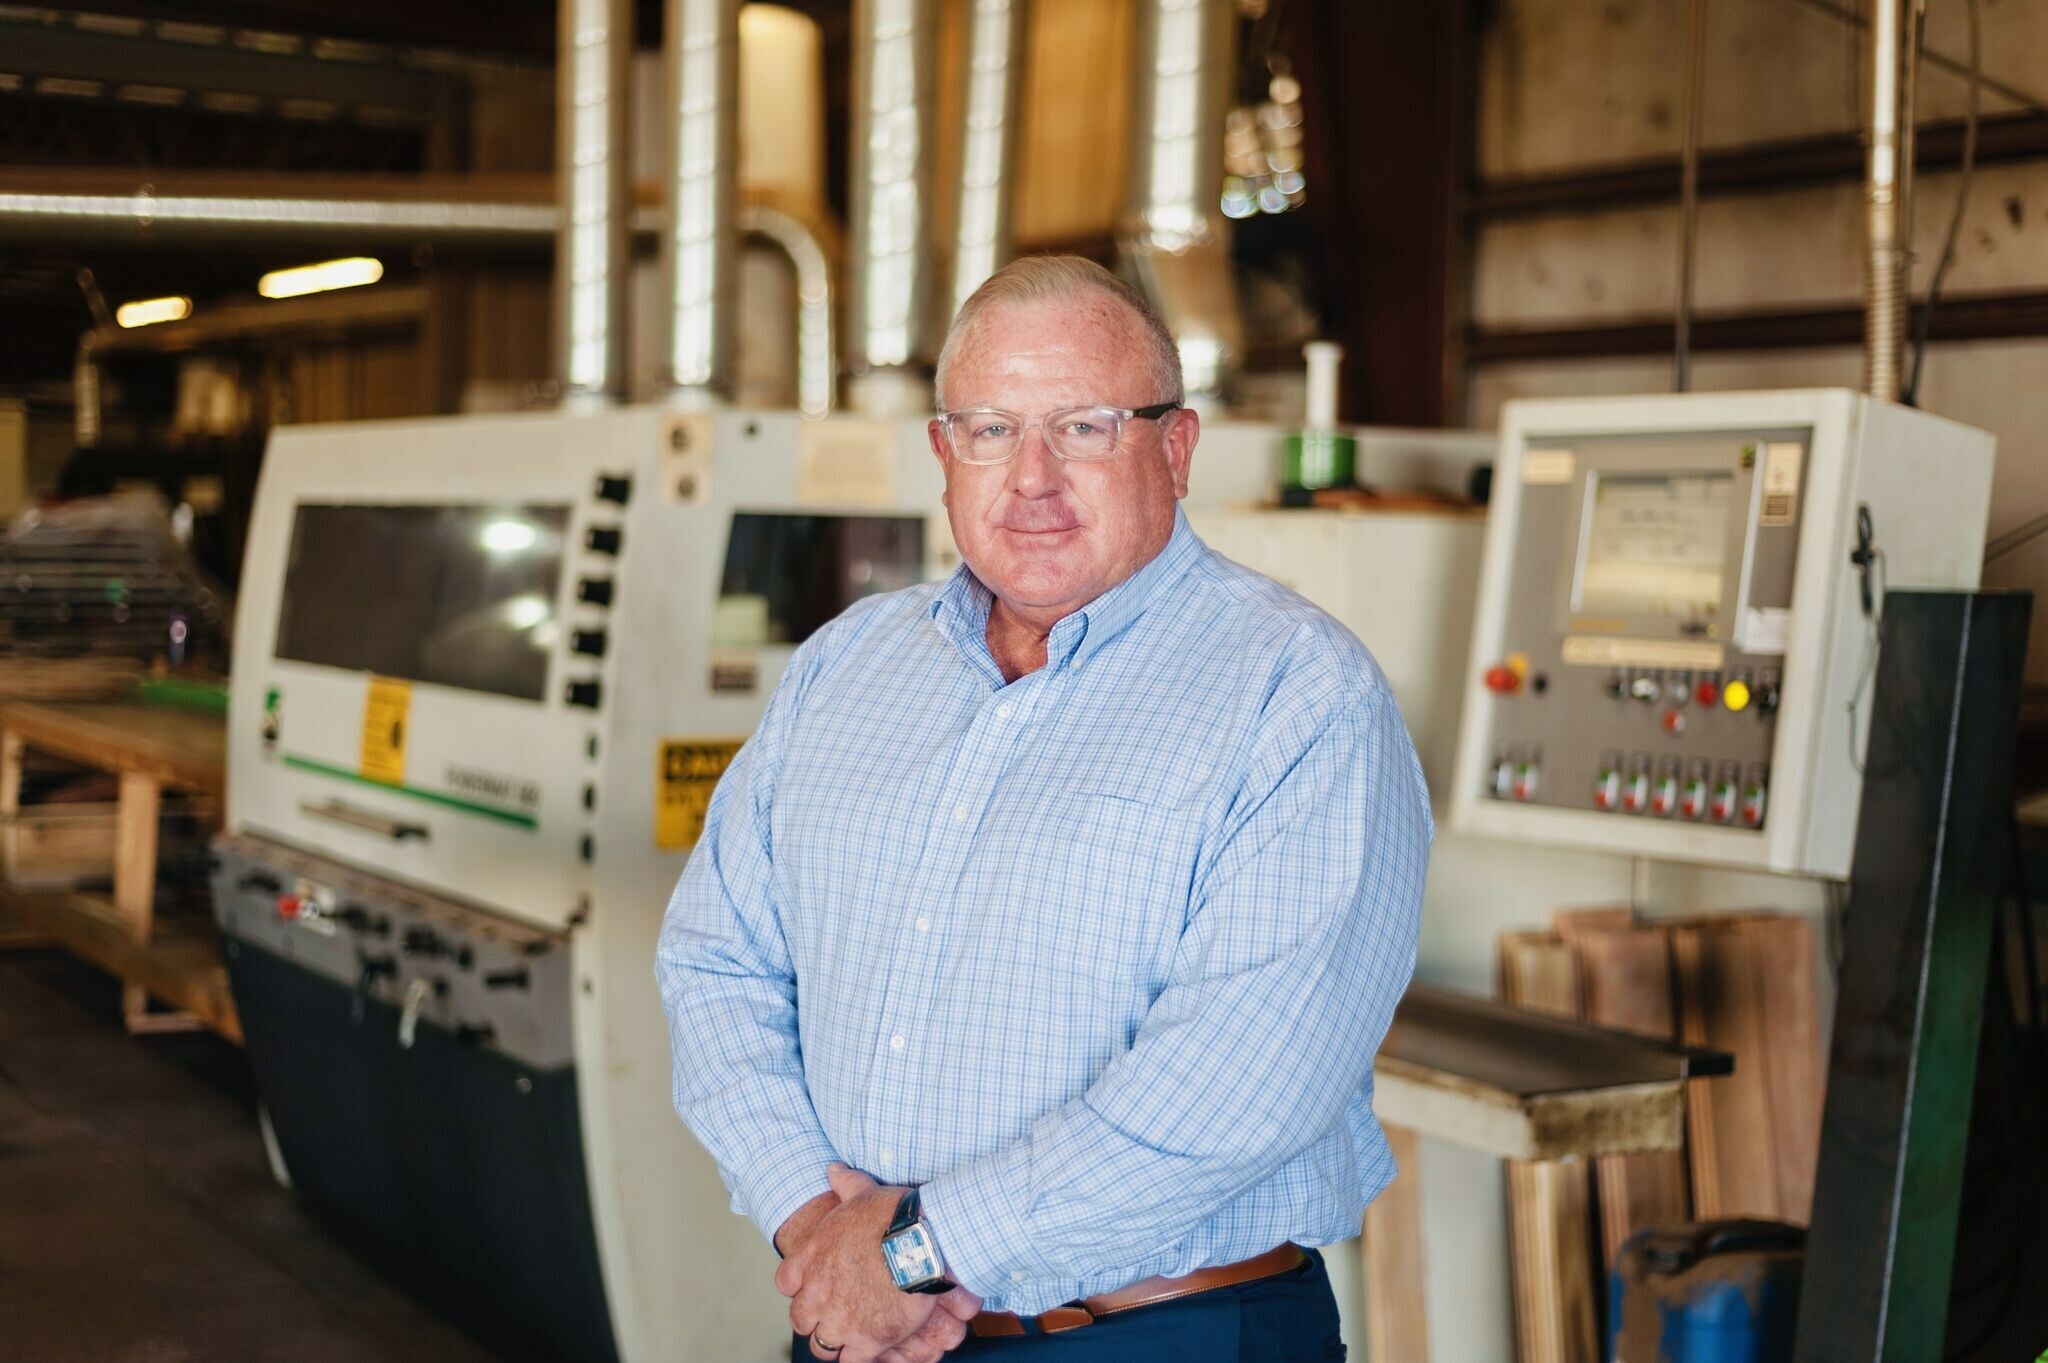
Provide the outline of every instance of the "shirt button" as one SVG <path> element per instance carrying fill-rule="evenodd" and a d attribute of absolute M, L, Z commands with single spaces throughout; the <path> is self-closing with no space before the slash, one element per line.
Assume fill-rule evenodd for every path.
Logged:
<path fill-rule="evenodd" d="M 877 1158 L 880 1165 L 885 1169 L 892 1166 L 895 1161 L 894 1152 L 886 1149 L 878 1152 Z"/>
<path fill-rule="evenodd" d="M 931 919 L 927 916 L 920 916 L 916 921 L 915 925 L 918 931 L 923 932 L 929 932 L 931 925 Z"/>
<path fill-rule="evenodd" d="M 900 1034 L 892 1037 L 890 1043 L 892 1049 L 900 1051 L 906 1046 L 906 1038 Z"/>
<path fill-rule="evenodd" d="M 998 718 L 1003 719 L 1009 719 L 1011 712 L 1011 706 L 1006 703 L 998 705 L 996 713 Z"/>
<path fill-rule="evenodd" d="M 954 807 L 952 814 L 952 818 L 955 823 L 961 823 L 966 820 L 968 813 L 968 808 L 963 805 Z"/>
<path fill-rule="evenodd" d="M 1013 1282 L 1021 1283 L 1025 1281 L 1026 1277 L 1025 1273 L 1020 1270 L 1013 1270 L 1010 1276 Z"/>

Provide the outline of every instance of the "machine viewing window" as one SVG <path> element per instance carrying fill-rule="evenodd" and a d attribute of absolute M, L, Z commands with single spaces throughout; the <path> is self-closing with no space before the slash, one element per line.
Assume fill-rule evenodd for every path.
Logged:
<path fill-rule="evenodd" d="M 714 646 L 732 648 L 799 643 L 857 599 L 914 585 L 924 578 L 924 522 L 922 517 L 739 513 L 732 518 L 713 631 Z"/>
<path fill-rule="evenodd" d="M 557 641 L 556 605 L 570 510 L 567 506 L 305 504 L 296 509 L 276 642 L 277 657 L 532 700 L 543 697 L 551 646 Z"/>
<path fill-rule="evenodd" d="M 1590 476 L 1574 609 L 1582 614 L 1703 620 L 1713 618 L 1720 610 L 1733 479 L 1731 474 L 1617 475 L 1597 473 Z"/>

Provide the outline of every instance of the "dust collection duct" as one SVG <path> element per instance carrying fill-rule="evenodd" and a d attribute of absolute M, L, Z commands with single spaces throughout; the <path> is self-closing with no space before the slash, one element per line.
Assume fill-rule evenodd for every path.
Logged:
<path fill-rule="evenodd" d="M 929 371 L 936 347 L 928 207 L 932 201 L 933 161 L 930 132 L 933 123 L 936 0 L 857 0 L 854 6 L 850 239 L 846 320 L 849 401 L 855 408 L 874 416 L 902 415 L 927 409 Z"/>
<path fill-rule="evenodd" d="M 982 282 L 1008 261 L 1012 249 L 1013 185 L 1016 167 L 1017 114 L 1022 75 L 1022 55 L 1029 0 L 973 0 L 968 16 L 967 61 L 961 131 L 961 165 L 956 191 L 954 244 L 947 314 L 950 318 Z"/>
<path fill-rule="evenodd" d="M 604 404 L 624 397 L 627 380 L 627 290 L 631 258 L 630 185 L 626 147 L 633 26 L 632 0 L 560 0 L 557 63 L 557 189 L 560 201 L 555 277 L 557 295 L 557 376 L 564 405 Z"/>
<path fill-rule="evenodd" d="M 730 397 L 734 371 L 737 280 L 739 0 L 667 0 L 664 31 L 664 68 L 669 136 L 666 197 L 668 208 L 662 242 L 662 276 L 666 306 L 664 373 L 667 386 L 678 400 L 690 404 Z"/>
<path fill-rule="evenodd" d="M 1227 224 L 1220 211 L 1225 114 L 1230 96 L 1235 14 L 1234 0 L 1141 0 L 1139 8 L 1137 78 L 1134 92 L 1128 214 L 1122 245 L 1129 266 L 1179 342 L 1188 395 L 1197 405 L 1220 400 L 1227 376 L 1243 351 L 1242 326 L 1230 263 Z"/>
<path fill-rule="evenodd" d="M 1905 329 L 1903 283 L 1905 248 L 1901 236 L 1901 150 L 1900 105 L 1901 6 L 1899 0 L 1871 0 L 1869 11 L 1870 115 L 1864 197 L 1866 255 L 1864 273 L 1865 333 L 1865 391 L 1886 401 L 1896 400 L 1900 392 L 1902 346 Z"/>

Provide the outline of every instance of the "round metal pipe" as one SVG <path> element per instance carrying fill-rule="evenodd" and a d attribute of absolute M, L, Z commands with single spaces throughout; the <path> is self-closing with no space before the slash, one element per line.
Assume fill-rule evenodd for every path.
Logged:
<path fill-rule="evenodd" d="M 133 236 L 144 231 L 159 239 L 332 237 L 340 234 L 363 242 L 388 240 L 462 242 L 524 240 L 555 233 L 561 215 L 555 205 L 451 201 L 365 200 L 158 195 L 145 186 L 130 194 L 51 192 L 0 192 L 0 234 L 40 234 Z"/>
<path fill-rule="evenodd" d="M 664 58 L 669 117 L 668 220 L 662 239 L 662 271 L 666 301 L 666 382 L 674 392 L 722 401 L 731 391 L 735 351 L 733 330 L 738 292 L 736 214 L 738 201 L 738 0 L 667 0 Z"/>
<path fill-rule="evenodd" d="M 1228 224 L 1220 212 L 1224 124 L 1233 72 L 1234 0 L 1140 0 L 1125 250 L 1133 269 L 1179 342 L 1188 393 L 1200 406 L 1218 399 L 1242 345 L 1242 329 L 1229 257 Z"/>
<path fill-rule="evenodd" d="M 891 385 L 887 372 L 863 386 L 870 394 L 918 393 L 935 353 L 929 217 L 933 171 L 931 135 L 934 88 L 936 0 L 855 0 L 854 13 L 852 192 L 849 274 L 848 359 L 851 372 L 866 380 L 872 371 L 905 371 L 905 383 Z"/>
<path fill-rule="evenodd" d="M 556 366 L 565 404 L 615 401 L 624 395 L 627 383 L 627 293 L 630 262 L 630 183 L 626 149 L 633 26 L 632 0 L 560 0 L 557 63 L 557 180 L 561 206 L 556 257 Z"/>
<path fill-rule="evenodd" d="M 815 234 L 794 216 L 765 205 L 748 205 L 739 210 L 736 223 L 740 231 L 775 246 L 790 260 L 796 275 L 798 308 L 797 347 L 798 407 L 806 416 L 825 416 L 833 409 L 837 367 L 834 328 L 834 289 L 830 260 Z"/>
<path fill-rule="evenodd" d="M 1899 62 L 1901 42 L 1899 0 L 1870 0 L 1870 92 L 1869 145 L 1864 197 L 1866 250 L 1864 281 L 1866 347 L 1864 380 L 1867 393 L 1884 400 L 1896 400 L 1900 389 L 1901 351 L 1905 322 L 1901 281 L 1903 250 L 1900 238 L 1899 169 Z"/>
<path fill-rule="evenodd" d="M 967 41 L 969 59 L 963 107 L 961 166 L 957 192 L 949 316 L 955 313 L 977 287 L 1008 260 L 1012 249 L 1012 200 L 1023 45 L 1028 13 L 1028 0 L 972 0 Z"/>

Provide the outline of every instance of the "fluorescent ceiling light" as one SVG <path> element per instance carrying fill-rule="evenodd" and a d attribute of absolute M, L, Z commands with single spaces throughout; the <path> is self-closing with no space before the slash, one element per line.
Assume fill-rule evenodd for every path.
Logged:
<path fill-rule="evenodd" d="M 352 257 L 271 272 L 262 276 L 258 285 L 259 294 L 268 298 L 284 298 L 343 288 L 372 284 L 381 279 L 384 267 L 374 258 Z"/>
<path fill-rule="evenodd" d="M 125 329 L 185 319 L 191 313 L 191 300 L 183 295 L 134 301 L 119 306 L 116 311 L 117 324 Z"/>

